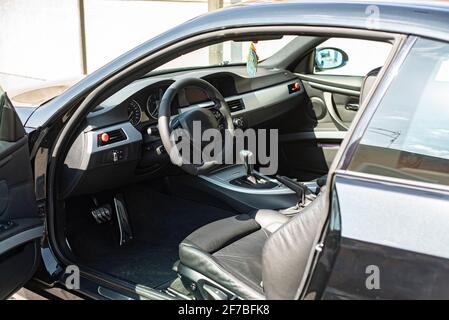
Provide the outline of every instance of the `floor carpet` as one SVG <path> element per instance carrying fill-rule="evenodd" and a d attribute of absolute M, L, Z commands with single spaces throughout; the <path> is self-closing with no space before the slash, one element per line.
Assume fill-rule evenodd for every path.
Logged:
<path fill-rule="evenodd" d="M 71 201 L 67 206 L 67 238 L 72 250 L 82 262 L 91 267 L 132 282 L 152 287 L 156 287 L 175 278 L 176 274 L 171 270 L 173 265 L 178 259 L 178 245 L 185 237 L 198 228 L 208 223 L 233 215 L 234 213 L 218 208 L 202 204 L 159 192 L 144 185 L 137 185 L 123 191 L 124 196 L 134 235 L 134 239 L 130 243 L 123 246 L 119 246 L 118 228 L 114 222 L 98 225 L 90 214 L 90 209 L 94 206 L 89 198 L 81 198 Z"/>

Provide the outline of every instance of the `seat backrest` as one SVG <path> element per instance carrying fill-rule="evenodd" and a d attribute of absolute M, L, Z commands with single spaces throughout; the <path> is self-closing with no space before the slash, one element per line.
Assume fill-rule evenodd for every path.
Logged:
<path fill-rule="evenodd" d="M 264 245 L 262 256 L 262 275 L 264 292 L 266 299 L 298 299 L 304 275 L 313 256 L 315 249 L 315 245 L 321 232 L 322 223 L 327 215 L 326 197 L 327 193 L 324 189 L 315 200 L 307 207 L 271 235 Z"/>
<path fill-rule="evenodd" d="M 382 67 L 379 67 L 374 69 L 369 72 L 368 73 L 363 80 L 360 92 L 359 105 L 361 106 L 363 102 L 366 98 L 371 90 L 380 71 Z"/>
<path fill-rule="evenodd" d="M 310 262 L 314 255 L 316 243 L 321 232 L 322 224 L 328 213 L 326 202 L 326 197 L 327 193 L 324 189 L 320 194 L 311 204 L 271 235 L 264 245 L 262 257 L 262 277 L 265 297 L 268 299 L 298 299 L 301 292 L 304 278 Z M 370 92 L 381 69 L 381 66 L 369 72 L 365 77 L 362 83 L 360 94 L 360 104 L 362 104 Z"/>

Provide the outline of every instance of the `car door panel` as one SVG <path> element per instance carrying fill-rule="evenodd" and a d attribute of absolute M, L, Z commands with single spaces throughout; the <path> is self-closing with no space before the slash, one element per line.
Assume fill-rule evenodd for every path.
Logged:
<path fill-rule="evenodd" d="M 350 108 L 358 106 L 359 102 L 360 92 L 361 87 L 364 77 L 346 76 L 322 75 L 299 75 L 303 82 L 307 93 L 310 99 L 319 99 L 325 105 L 327 118 L 318 119 L 316 130 L 321 130 L 320 126 L 332 127 L 332 124 L 338 131 L 346 131 L 354 118 L 358 110 L 357 108 Z"/>
<path fill-rule="evenodd" d="M 18 289 L 31 278 L 36 268 L 39 255 L 38 242 L 43 233 L 43 221 L 39 216 L 35 199 L 33 177 L 29 154 L 28 139 L 12 106 L 4 93 L 0 91 L 0 148 L 0 299 L 6 298 Z"/>
<path fill-rule="evenodd" d="M 281 159 L 280 164 L 282 173 L 303 181 L 315 179 L 326 174 L 351 123 L 357 112 L 361 85 L 364 77 L 323 75 L 299 75 L 308 97 L 308 105 L 304 108 L 305 112 L 301 113 L 302 120 L 297 128 L 298 132 L 281 135 L 280 140 Z"/>
<path fill-rule="evenodd" d="M 389 181 L 373 180 L 350 175 L 345 172 L 337 172 L 334 191 L 338 196 L 338 214 L 331 218 L 330 224 L 335 227 L 339 238 L 339 249 L 335 253 L 335 262 L 323 293 L 322 299 L 447 299 L 449 292 L 449 256 L 446 244 L 449 240 L 449 235 L 446 228 L 449 223 L 449 214 L 446 209 L 449 204 L 449 193 L 419 187 L 407 186 Z M 381 208 L 375 205 L 367 205 L 367 198 L 371 203 L 382 204 Z M 373 282 L 373 275 L 377 276 L 377 281 Z M 340 221 L 331 221 L 336 218 Z"/>
<path fill-rule="evenodd" d="M 7 204 L 6 211 L 0 211 L 0 220 L 4 220 L 8 217 L 20 218 L 29 216 L 29 212 L 33 212 L 37 211 L 34 193 L 33 180 L 29 159 L 28 140 L 26 136 L 24 136 L 11 147 L 5 151 L 7 161 L 0 168 L 1 175 L 0 180 L 4 186 L 3 189 L 6 194 L 7 199 L 3 198 L 2 202 Z"/>
<path fill-rule="evenodd" d="M 299 178 L 304 181 L 312 180 L 324 175 L 327 173 L 332 162 L 337 153 L 341 142 L 346 132 L 334 131 L 308 131 L 282 135 L 280 138 L 281 152 L 281 168 L 289 167 L 288 176 Z"/>

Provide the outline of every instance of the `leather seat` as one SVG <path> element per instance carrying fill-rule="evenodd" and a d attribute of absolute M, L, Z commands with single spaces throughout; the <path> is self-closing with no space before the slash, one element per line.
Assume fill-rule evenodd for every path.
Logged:
<path fill-rule="evenodd" d="M 260 210 L 253 214 L 241 214 L 214 222 L 200 228 L 192 233 L 180 244 L 179 251 L 181 265 L 187 266 L 201 273 L 222 284 L 232 292 L 238 292 L 247 298 L 259 299 L 263 298 L 263 291 L 261 286 L 262 276 L 262 255 L 263 245 L 271 234 L 288 221 L 288 217 L 273 210 Z"/>
<path fill-rule="evenodd" d="M 183 280 L 195 284 L 189 288 L 196 288 L 194 294 L 202 298 L 231 298 L 235 296 L 244 299 L 298 299 L 308 272 L 308 266 L 313 257 L 322 226 L 327 216 L 326 197 L 325 186 L 315 200 L 303 210 L 290 219 L 277 211 L 269 210 L 260 210 L 254 214 L 243 214 L 211 223 L 197 230 L 187 237 L 180 245 L 179 249 L 180 263 L 178 267 L 178 272 Z M 360 105 L 368 95 L 381 68 L 376 68 L 367 74 L 363 81 L 360 96 Z M 316 181 L 320 186 L 325 184 L 327 175 Z"/>
<path fill-rule="evenodd" d="M 363 80 L 361 87 L 359 100 L 359 104 L 362 105 L 363 101 L 366 99 L 372 88 L 382 67 L 379 67 L 374 69 L 367 73 Z"/>
<path fill-rule="evenodd" d="M 296 299 L 299 295 L 298 290 L 302 275 L 313 250 L 320 222 L 327 215 L 324 209 L 324 191 L 315 200 L 315 201 L 294 217 L 289 218 L 275 211 L 269 210 L 260 210 L 255 214 L 243 214 L 213 222 L 197 230 L 190 235 L 180 244 L 179 251 L 180 263 L 178 267 L 178 272 L 185 281 L 195 282 L 196 291 L 202 291 L 205 283 L 226 294 L 226 298 L 230 298 L 234 295 L 242 299 Z M 205 294 L 196 292 L 200 297 L 204 298 Z"/>

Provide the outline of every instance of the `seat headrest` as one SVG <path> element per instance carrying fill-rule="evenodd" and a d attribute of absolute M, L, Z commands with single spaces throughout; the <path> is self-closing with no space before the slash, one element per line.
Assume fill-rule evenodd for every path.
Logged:
<path fill-rule="evenodd" d="M 379 73 L 382 67 L 379 67 L 374 69 L 367 73 L 367 74 L 363 80 L 360 92 L 359 104 L 362 105 L 363 102 L 366 98 L 370 92 Z"/>

